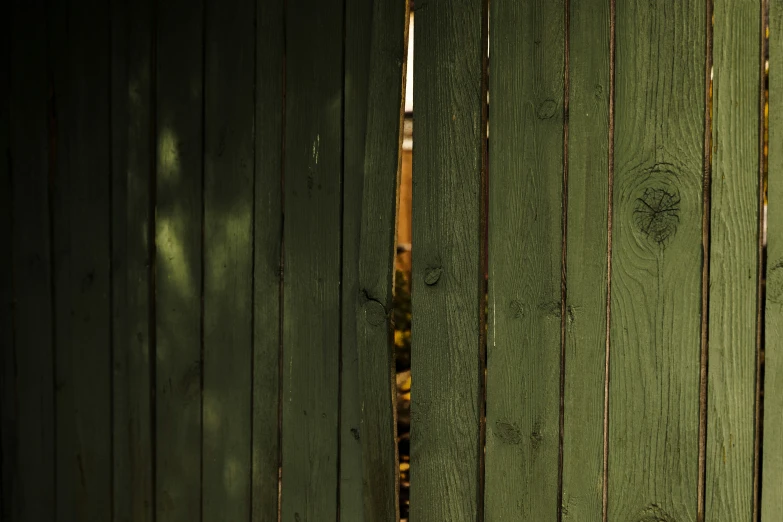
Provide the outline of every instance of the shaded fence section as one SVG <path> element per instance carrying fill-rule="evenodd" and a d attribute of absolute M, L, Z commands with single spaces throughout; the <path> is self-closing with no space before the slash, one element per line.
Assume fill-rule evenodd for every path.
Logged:
<path fill-rule="evenodd" d="M 390 319 L 395 201 L 400 142 L 407 6 L 401 1 L 358 2 L 174 1 L 75 0 L 66 2 L 13 2 L 3 23 L 0 227 L 6 247 L 0 256 L 2 371 L 2 519 L 10 521 L 73 520 L 117 521 L 272 520 L 395 520 L 397 484 Z"/>

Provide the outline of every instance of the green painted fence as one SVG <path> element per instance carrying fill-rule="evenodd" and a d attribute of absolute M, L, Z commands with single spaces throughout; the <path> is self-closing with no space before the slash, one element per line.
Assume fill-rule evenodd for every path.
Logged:
<path fill-rule="evenodd" d="M 9 522 L 396 521 L 399 515 L 391 311 L 408 11 L 405 0 L 63 0 L 12 0 L 0 24 L 0 238 L 1 454 L 0 520 Z M 410 519 L 415 522 L 548 521 L 780 522 L 783 518 L 783 221 L 783 2 L 772 0 L 421 0 L 416 5 L 415 140 L 413 191 L 411 478 Z"/>

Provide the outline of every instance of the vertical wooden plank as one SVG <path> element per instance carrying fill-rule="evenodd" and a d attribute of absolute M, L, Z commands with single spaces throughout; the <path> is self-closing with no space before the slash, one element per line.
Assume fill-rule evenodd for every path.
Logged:
<path fill-rule="evenodd" d="M 276 521 L 278 512 L 279 420 L 280 349 L 281 337 L 280 316 L 282 216 L 282 160 L 284 43 L 284 3 L 258 0 L 256 4 L 256 45 L 255 168 L 254 238 L 255 246 L 253 273 L 253 388 L 252 437 L 252 522 Z"/>
<path fill-rule="evenodd" d="M 713 117 L 711 214 L 708 414 L 706 461 L 705 521 L 735 521 L 752 519 L 753 500 L 756 380 L 756 345 L 758 273 L 759 167 L 759 122 L 761 1 L 714 0 L 712 112 Z"/>
<path fill-rule="evenodd" d="M 356 323 L 362 414 L 361 441 L 362 447 L 365 521 L 396 522 L 399 517 L 395 408 L 396 396 L 393 332 L 391 318 L 395 250 L 395 230 L 398 178 L 400 168 L 408 14 L 407 3 L 399 0 L 374 0 L 371 25 L 369 76 L 367 87 L 367 116 L 363 176 L 359 264 L 359 284 L 356 311 Z"/>
<path fill-rule="evenodd" d="M 782 181 L 783 168 L 783 3 L 769 0 L 769 136 L 767 203 L 767 263 L 766 286 L 764 392 L 761 503 L 761 522 L 774 522 L 783 512 L 783 447 L 780 435 L 783 431 L 783 186 Z"/>
<path fill-rule="evenodd" d="M 210 0 L 206 2 L 205 33 L 205 102 L 204 269 L 203 505 L 203 521 L 247 520 L 250 514 L 251 442 L 253 248 L 255 52 L 255 4 L 253 0 Z"/>
<path fill-rule="evenodd" d="M 101 0 L 73 0 L 61 7 L 65 13 L 52 13 L 57 35 L 52 39 L 54 67 L 58 68 L 54 89 L 58 121 L 57 138 L 63 144 L 56 157 L 55 233 L 58 248 L 55 253 L 56 333 L 56 516 L 59 521 L 105 521 L 111 519 L 112 456 L 111 445 L 111 335 L 110 190 L 111 168 L 110 145 L 110 35 L 109 2 Z"/>
<path fill-rule="evenodd" d="M 412 308 L 415 319 L 412 331 L 412 378 L 415 383 L 411 406 L 411 521 L 447 520 L 478 521 L 480 462 L 481 369 L 480 360 L 480 311 L 483 283 L 480 258 L 482 150 L 486 131 L 482 117 L 484 83 L 482 78 L 486 49 L 481 25 L 486 22 L 482 0 L 467 0 L 456 2 L 433 1 L 417 7 L 415 58 L 416 150 L 414 160 L 412 224 L 413 228 Z"/>
<path fill-rule="evenodd" d="M 14 373 L 13 307 L 12 259 L 13 255 L 11 191 L 10 148 L 10 36 L 13 16 L 8 16 L 3 18 L 0 40 L 0 69 L 4 74 L 0 75 L 0 237 L 9 238 L 6 242 L 7 247 L 0 252 L 0 454 L 0 520 L 10 520 L 13 512 L 13 472 L 16 466 L 15 456 L 16 408 Z"/>
<path fill-rule="evenodd" d="M 53 347 L 54 367 L 55 460 L 53 464 L 55 471 L 55 522 L 64 518 L 56 512 L 70 505 L 60 501 L 63 494 L 60 490 L 61 472 L 58 468 L 61 458 L 60 426 L 64 423 L 60 420 L 60 398 L 63 392 L 71 390 L 63 388 L 60 367 L 61 353 L 67 353 L 72 327 L 66 302 L 69 295 L 68 275 L 71 268 L 71 240 L 68 190 L 70 175 L 69 170 L 70 145 L 65 131 L 72 111 L 70 106 L 69 63 L 68 55 L 71 44 L 67 31 L 70 0 L 63 2 L 47 3 L 47 49 L 49 65 L 49 98 L 50 108 L 49 131 L 49 169 L 52 264 L 52 290 L 54 333 Z"/>
<path fill-rule="evenodd" d="M 203 82 L 203 5 L 201 1 L 174 0 L 158 3 L 156 76 L 157 80 L 157 195 L 155 232 L 156 250 L 156 431 L 156 518 L 158 522 L 192 522 L 201 518 L 202 372 L 201 300 L 202 294 Z"/>
<path fill-rule="evenodd" d="M 283 357 L 282 520 L 318 520 L 336 518 L 338 495 L 338 401 L 340 348 L 341 200 L 343 68 L 343 3 L 336 0 L 301 0 L 287 2 L 286 31 L 286 91 L 284 231 L 285 265 L 283 319 Z"/>
<path fill-rule="evenodd" d="M 118 522 L 152 522 L 154 509 L 150 347 L 150 303 L 150 230 L 150 195 L 153 139 L 152 47 L 153 27 L 151 2 L 129 3 L 125 0 L 113 0 L 111 4 L 112 60 L 111 80 L 112 192 L 112 236 L 113 356 L 113 485 L 113 521 Z"/>
<path fill-rule="evenodd" d="M 602 520 L 604 400 L 606 338 L 608 182 L 610 67 L 610 4 L 607 0 L 570 1 L 569 30 L 569 78 L 567 232 L 567 300 L 564 405 L 562 520 L 597 521 Z"/>
<path fill-rule="evenodd" d="M 362 522 L 364 518 L 364 495 L 362 451 L 362 398 L 360 378 L 357 315 L 360 293 L 359 280 L 360 238 L 365 150 L 365 136 L 367 129 L 369 72 L 371 50 L 373 1 L 361 0 L 345 0 L 344 145 L 343 158 L 344 164 L 342 238 L 342 272 L 341 276 L 342 300 L 342 342 L 340 408 L 340 514 L 341 520 Z"/>
<path fill-rule="evenodd" d="M 702 245 L 702 182 L 705 111 L 706 15 L 704 2 L 698 0 L 641 2 L 617 0 L 616 37 L 616 126 L 613 222 L 609 462 L 609 520 L 623 520 L 644 517 L 678 520 L 695 519 L 697 501 Z"/>
<path fill-rule="evenodd" d="M 558 470 L 561 339 L 561 292 L 564 78 L 564 1 L 521 3 L 505 0 L 491 2 L 492 104 L 490 155 L 492 163 L 490 184 L 489 235 L 489 325 L 487 381 L 486 519 L 555 520 L 558 508 Z"/>
<path fill-rule="evenodd" d="M 10 78 L 10 148 L 8 157 L 12 179 L 11 207 L 13 228 L 11 232 L 13 259 L 12 271 L 14 294 L 14 370 L 16 410 L 15 454 L 12 459 L 15 485 L 12 521 L 54 520 L 55 481 L 54 472 L 54 387 L 53 376 L 50 227 L 48 185 L 48 87 L 45 19 L 40 18 L 45 2 L 15 1 L 11 7 L 14 23 L 11 37 Z"/>

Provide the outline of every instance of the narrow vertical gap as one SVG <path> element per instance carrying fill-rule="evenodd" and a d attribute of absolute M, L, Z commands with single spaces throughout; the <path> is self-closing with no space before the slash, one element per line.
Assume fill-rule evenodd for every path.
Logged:
<path fill-rule="evenodd" d="M 706 464 L 708 385 L 708 362 L 709 340 L 708 336 L 709 308 L 710 232 L 711 204 L 711 183 L 712 167 L 711 163 L 712 147 L 712 72 L 713 62 L 712 58 L 713 32 L 713 0 L 707 0 L 706 19 L 705 92 L 704 150 L 702 201 L 702 262 L 701 285 L 701 339 L 699 401 L 698 470 L 697 489 L 697 522 L 703 522 L 705 515 L 706 487 Z"/>
<path fill-rule="evenodd" d="M 281 110 L 281 149 L 280 194 L 280 212 L 281 216 L 279 234 L 280 241 L 279 262 L 278 313 L 278 379 L 277 383 L 278 387 L 277 394 L 278 405 L 277 418 L 277 460 L 278 464 L 277 517 L 277 522 L 281 522 L 282 514 L 282 479 L 283 457 L 283 399 L 284 389 L 283 384 L 284 358 L 284 269 L 285 247 L 284 225 L 285 217 L 285 175 L 286 153 L 286 91 L 287 49 L 287 36 L 288 0 L 283 0 L 283 49 L 281 79 L 282 87 Z"/>
<path fill-rule="evenodd" d="M 8 42 L 6 54 L 8 61 L 8 74 L 6 78 L 8 100 L 2 100 L 6 104 L 8 119 L 3 122 L 7 127 L 9 141 L 7 146 L 6 155 L 8 174 L 8 194 L 9 246 L 8 250 L 10 274 L 10 284 L 11 346 L 7 348 L 10 352 L 13 396 L 10 429 L 11 445 L 7 461 L 4 452 L 0 451 L 2 458 L 2 479 L 6 478 L 6 470 L 10 467 L 9 480 L 2 480 L 2 486 L 0 490 L 8 494 L 8 498 L 3 497 L 3 508 L 13 516 L 17 510 L 18 498 L 14 491 L 19 487 L 14 484 L 19 467 L 18 456 L 18 414 L 19 408 L 16 382 L 17 368 L 17 329 L 16 284 L 14 254 L 15 231 L 14 200 L 14 177 L 13 160 L 11 148 L 11 83 L 13 42 L 10 33 L 15 12 L 11 8 L 11 16 L 9 16 L 7 38 Z M 56 457 L 55 460 L 55 486 L 56 484 Z M 56 379 L 52 388 L 56 391 Z M 50 169 L 50 188 L 52 178 Z M 3 377 L 7 370 L 3 368 Z M 1 517 L 6 512 L 0 512 Z M 56 311 L 52 305 L 52 312 Z M 53 222 L 50 215 L 50 224 Z"/>
<path fill-rule="evenodd" d="M 341 129 L 340 144 L 340 185 L 339 216 L 339 256 L 340 280 L 342 280 L 344 257 L 344 248 L 343 243 L 344 239 L 345 183 L 345 132 L 346 128 L 345 117 L 346 100 L 345 93 L 346 84 L 345 77 L 347 25 L 346 21 L 347 9 L 347 0 L 343 0 L 342 4 L 341 59 L 341 118 L 340 125 Z M 340 498 L 341 494 L 342 440 L 342 414 L 343 356 L 343 323 L 342 319 L 345 309 L 343 301 L 344 285 L 340 283 L 338 294 L 339 321 L 337 326 L 338 334 L 338 349 L 337 422 L 336 429 L 337 437 L 336 460 L 337 470 L 336 493 L 336 511 L 335 518 L 337 522 L 341 521 L 341 507 Z"/>
<path fill-rule="evenodd" d="M 12 209 L 13 203 L 12 162 L 10 141 L 11 83 L 12 60 L 11 51 L 12 39 L 10 35 L 13 26 L 14 10 L 10 9 L 10 14 L 5 19 L 2 37 L 3 52 L 0 56 L 3 60 L 0 64 L 5 72 L 0 82 L 3 96 L 0 102 L 4 104 L 4 113 L 7 117 L 0 122 L 8 140 L 0 158 L 5 164 L 8 175 L 8 206 L 2 209 L 2 219 L 7 219 L 8 223 L 7 253 L 10 273 L 2 276 L 10 276 L 8 283 L 8 300 L 0 304 L 4 313 L 8 311 L 10 318 L 10 345 L 0 347 L 0 357 L 2 357 L 2 369 L 0 369 L 0 393 L 11 387 L 12 380 L 6 381 L 6 377 L 10 377 L 16 372 L 9 369 L 16 367 L 15 359 L 16 339 L 14 309 L 15 295 L 13 269 L 14 222 Z M 18 407 L 7 403 L 16 402 L 14 382 L 14 398 L 3 396 L 0 402 L 0 419 L 10 421 L 2 423 L 0 434 L 0 519 L 10 518 L 13 512 L 13 499 L 11 475 L 15 466 L 15 460 L 10 447 L 11 439 L 15 437 L 15 412 Z M 49 224 L 52 225 L 50 197 L 49 206 Z M 50 124 L 49 132 L 50 148 L 52 132 Z M 46 31 L 47 51 L 49 30 Z M 49 110 L 51 116 L 51 91 Z M 52 315 L 52 324 L 54 324 L 54 315 Z M 52 153 L 50 149 L 50 166 Z M 51 312 L 55 312 L 52 304 Z"/>
<path fill-rule="evenodd" d="M 7 219 L 8 223 L 7 253 L 10 273 L 2 276 L 10 276 L 8 301 L 0 303 L 4 312 L 8 311 L 10 316 L 11 336 L 10 345 L 0 347 L 3 366 L 0 370 L 0 393 L 4 393 L 11 384 L 6 378 L 13 374 L 5 364 L 15 369 L 15 329 L 14 304 L 13 250 L 14 238 L 12 205 L 13 201 L 12 176 L 12 163 L 10 142 L 11 76 L 12 64 L 10 30 L 12 26 L 14 13 L 12 8 L 3 28 L 3 39 L 0 43 L 5 51 L 0 57 L 5 74 L 0 81 L 3 96 L 0 102 L 4 104 L 4 114 L 8 116 L 0 122 L 3 126 L 8 140 L 0 158 L 6 165 L 8 176 L 8 206 L 2 209 L 2 219 Z M 15 420 L 12 416 L 16 407 L 6 409 L 8 398 L 4 395 L 0 401 L 0 419 L 11 421 L 2 423 L 0 435 L 0 518 L 11 517 L 13 510 L 10 474 L 15 466 L 8 442 L 15 434 Z M 49 222 L 51 226 L 51 203 L 49 202 L 50 217 Z M 51 145 L 51 125 L 48 132 Z M 52 324 L 54 324 L 54 315 L 52 315 Z"/>
<path fill-rule="evenodd" d="M 478 447 L 479 451 L 477 491 L 477 522 L 484 522 L 485 468 L 486 420 L 486 377 L 487 355 L 487 319 L 488 283 L 486 275 L 488 268 L 488 218 L 489 214 L 488 201 L 489 171 L 488 121 L 489 115 L 488 97 L 489 85 L 489 0 L 483 0 L 482 5 L 481 40 L 482 73 L 481 82 L 481 124 L 480 128 L 481 150 L 481 171 L 479 235 L 480 240 L 479 257 L 479 371 L 478 379 L 479 429 Z"/>
<path fill-rule="evenodd" d="M 763 400 L 764 384 L 765 320 L 765 298 L 766 248 L 765 240 L 766 220 L 765 204 L 766 200 L 766 185 L 768 169 L 768 157 L 766 151 L 768 124 L 768 70 L 767 66 L 768 62 L 769 0 L 761 0 L 760 23 L 761 30 L 759 76 L 759 170 L 758 213 L 757 290 L 756 359 L 754 429 L 754 465 L 752 521 L 760 522 L 761 518 L 760 507 L 762 491 L 763 420 L 764 410 Z"/>
<path fill-rule="evenodd" d="M 410 430 L 413 421 L 410 417 L 411 371 L 410 365 L 411 291 L 411 279 L 410 264 L 412 252 L 412 218 L 411 207 L 413 132 L 413 69 L 415 33 L 415 9 L 414 0 L 407 0 L 406 17 L 404 32 L 404 44 L 403 97 L 401 97 L 400 132 L 401 143 L 398 152 L 398 183 L 396 187 L 395 237 L 394 242 L 396 253 L 393 266 L 392 293 L 394 349 L 393 357 L 394 367 L 394 428 L 396 463 L 396 495 L 398 519 L 405 522 L 409 519 L 411 462 L 410 457 Z"/>
<path fill-rule="evenodd" d="M 147 264 L 148 276 L 148 332 L 149 354 L 148 358 L 150 387 L 149 401 L 150 415 L 150 437 L 151 467 L 150 488 L 151 518 L 153 522 L 157 519 L 157 440 L 157 340 L 156 309 L 156 260 L 157 256 L 156 239 L 157 171 L 158 108 L 157 96 L 157 17 L 156 0 L 150 0 L 151 31 L 149 96 L 150 104 L 149 182 L 148 197 L 149 202 L 148 217 L 148 260 Z"/>
<path fill-rule="evenodd" d="M 57 476 L 58 470 L 57 461 L 57 398 L 56 394 L 57 386 L 57 321 L 56 304 L 57 300 L 56 283 L 55 213 L 55 202 L 56 186 L 58 137 L 57 132 L 58 122 L 54 73 L 53 44 L 50 38 L 53 29 L 51 25 L 51 16 L 46 16 L 46 39 L 48 78 L 49 85 L 48 104 L 48 218 L 50 254 L 49 259 L 50 281 L 50 311 L 52 330 L 51 344 L 53 396 L 52 400 L 53 412 L 52 454 L 54 503 L 53 512 L 58 513 Z M 11 233 L 10 244 L 13 245 L 13 214 L 11 211 Z M 8 162 L 9 176 L 12 174 L 10 152 Z M 51 1 L 46 1 L 47 11 L 51 12 Z M 15 327 L 12 331 L 13 337 L 13 345 L 15 348 Z M 12 275 L 12 293 L 13 291 L 13 273 Z"/>
<path fill-rule="evenodd" d="M 397 122 L 397 180 L 395 187 L 393 253 L 390 276 L 387 303 L 391 303 L 391 321 L 389 325 L 389 344 L 392 348 L 389 372 L 391 379 L 392 416 L 392 433 L 394 444 L 394 520 L 400 520 L 402 511 L 401 494 L 401 465 L 399 441 L 399 430 L 400 416 L 398 408 L 398 398 L 400 393 L 397 352 L 397 347 L 395 343 L 397 297 L 396 293 L 397 267 L 397 260 L 396 256 L 399 251 L 400 212 L 400 202 L 402 190 L 404 157 L 403 150 L 406 135 L 405 126 L 408 73 L 409 48 L 411 35 L 410 30 L 413 5 L 413 0 L 405 0 L 405 21 L 403 25 L 402 44 L 402 50 L 403 62 L 401 68 L 399 118 Z"/>
<path fill-rule="evenodd" d="M 109 318 L 108 331 L 109 341 L 108 366 L 107 370 L 109 375 L 109 455 L 110 462 L 109 485 L 109 512 L 112 521 L 115 517 L 115 467 L 116 461 L 114 428 L 115 430 L 115 383 L 114 368 L 116 344 L 114 334 L 115 330 L 114 275 L 114 249 L 115 231 L 113 226 L 114 180 L 113 169 L 115 152 L 114 147 L 113 108 L 112 77 L 113 55 L 112 51 L 113 17 L 112 2 L 107 2 L 106 13 L 107 17 L 106 30 L 108 63 L 106 81 L 106 86 L 108 93 L 107 99 L 108 151 L 108 211 L 106 216 L 108 225 L 109 236 L 108 241 L 108 273 L 109 285 L 108 298 Z"/>
<path fill-rule="evenodd" d="M 566 329 L 567 307 L 567 236 L 568 214 L 568 172 L 569 109 L 570 55 L 570 0 L 564 0 L 564 52 L 563 93 L 563 157 L 561 219 L 561 292 L 560 315 L 560 364 L 559 387 L 559 429 L 557 478 L 558 482 L 557 505 L 557 522 L 562 521 L 563 493 L 563 459 L 564 431 L 565 423 L 564 412 L 566 366 Z"/>
<path fill-rule="evenodd" d="M 19 410 L 16 380 L 17 370 L 17 326 L 16 285 L 14 255 L 15 222 L 13 209 L 14 199 L 14 180 L 13 163 L 10 144 L 9 144 L 7 157 L 8 167 L 9 209 L 8 207 L 10 233 L 9 242 L 10 246 L 9 251 L 11 278 L 10 286 L 11 296 L 10 309 L 11 315 L 11 345 L 10 349 L 13 381 L 13 403 L 11 432 L 12 445 L 9 457 L 10 464 L 3 459 L 3 465 L 10 467 L 10 485 L 3 481 L 1 490 L 9 493 L 9 499 L 4 499 L 8 504 L 7 511 L 13 515 L 16 511 L 15 504 L 18 504 L 18 497 L 15 493 L 16 487 L 14 483 L 19 468 L 18 455 L 18 414 Z M 56 485 L 56 457 L 55 460 L 55 487 Z M 10 139 L 10 116 L 9 118 L 9 141 Z M 53 390 L 56 390 L 56 380 L 55 378 Z M 11 97 L 9 92 L 9 108 Z M 56 504 L 56 489 L 55 491 L 55 506 Z M 3 471 L 7 470 L 4 466 Z"/>
<path fill-rule="evenodd" d="M 255 397 L 255 367 L 256 359 L 255 354 L 256 344 L 255 340 L 256 304 L 256 219 L 257 151 L 257 132 L 258 124 L 257 120 L 258 66 L 258 1 L 254 2 L 253 27 L 254 44 L 253 49 L 253 121 L 252 134 L 253 148 L 252 179 L 251 230 L 250 234 L 251 248 L 251 272 L 250 329 L 250 399 L 249 403 L 250 433 L 250 441 L 248 458 L 250 463 L 249 470 L 248 490 L 249 522 L 253 521 L 254 504 L 252 498 L 254 486 L 253 482 L 255 461 L 253 457 L 254 449 L 254 429 L 255 421 L 254 417 Z"/>
<path fill-rule="evenodd" d="M 6 71 L 0 82 L 0 103 L 4 104 L 3 111 L 8 117 L 0 122 L 8 140 L 5 149 L 0 152 L 0 162 L 5 162 L 8 174 L 8 205 L 2 211 L 1 219 L 7 219 L 9 225 L 7 243 L 7 254 L 9 262 L 9 269 L 12 269 L 13 251 L 12 202 L 12 193 L 10 185 L 11 167 L 10 142 L 10 113 L 11 43 L 9 35 L 13 22 L 13 9 L 2 27 L 3 35 L 0 43 L 3 47 L 3 52 L 0 56 L 0 67 Z M 0 428 L 0 519 L 11 518 L 11 500 L 8 490 L 10 480 L 5 480 L 10 467 L 8 451 L 8 433 L 12 426 L 12 422 L 4 422 Z M 13 302 L 13 273 L 3 274 L 3 277 L 11 276 L 8 281 L 9 291 L 8 300 L 0 303 L 4 314 L 8 310 L 11 320 L 11 342 L 10 346 L 3 345 L 0 349 L 0 357 L 3 365 L 0 369 L 0 393 L 5 393 L 6 387 L 10 385 L 6 378 L 10 372 L 7 365 L 12 357 L 14 349 L 13 315 L 10 308 Z M 11 415 L 6 409 L 8 397 L 4 395 L 0 401 L 0 418 L 4 421 Z M 46 33 L 48 51 L 48 29 Z M 0 183 L 5 182 L 0 178 Z M 54 323 L 54 315 L 51 322 Z"/>
<path fill-rule="evenodd" d="M 205 334 L 205 252 L 205 224 L 206 220 L 205 209 L 206 202 L 205 191 L 205 185 L 206 167 L 205 163 L 206 141 L 206 61 L 207 33 L 207 0 L 202 0 L 202 20 L 201 93 L 201 183 L 201 233 L 200 256 L 200 396 L 200 443 L 199 466 L 200 472 L 199 519 L 203 522 L 204 512 L 204 418 Z"/>
<path fill-rule="evenodd" d="M 614 154 L 615 128 L 615 69 L 616 47 L 616 0 L 609 0 L 610 10 L 609 28 L 610 32 L 609 47 L 610 60 L 609 65 L 608 151 L 607 221 L 606 297 L 605 334 L 604 389 L 603 444 L 602 509 L 602 522 L 607 522 L 608 518 L 609 445 L 610 368 L 611 322 L 611 292 L 612 270 L 613 224 Z"/>

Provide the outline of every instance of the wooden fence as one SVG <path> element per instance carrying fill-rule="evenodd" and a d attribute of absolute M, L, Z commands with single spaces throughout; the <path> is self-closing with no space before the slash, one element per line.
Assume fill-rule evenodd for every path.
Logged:
<path fill-rule="evenodd" d="M 2 521 L 395 521 L 398 517 L 391 323 L 395 214 L 408 8 L 403 0 L 13 0 L 2 20 L 0 51 L 0 238 L 0 302 Z M 783 2 L 770 0 L 424 0 L 416 4 L 414 171 L 413 180 L 411 517 L 412 522 L 551 521 L 783 521 L 783 248 Z"/>

